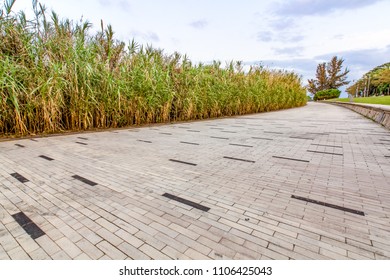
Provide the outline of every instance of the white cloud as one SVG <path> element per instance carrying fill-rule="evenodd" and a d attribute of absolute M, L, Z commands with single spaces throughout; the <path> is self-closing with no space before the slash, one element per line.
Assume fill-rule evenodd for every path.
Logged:
<path fill-rule="evenodd" d="M 274 37 L 272 32 L 266 31 L 265 32 L 261 31 L 256 34 L 256 38 L 258 41 L 269 42 L 273 40 L 273 36 Z"/>
<path fill-rule="evenodd" d="M 141 40 L 147 43 L 154 42 L 159 42 L 160 40 L 160 39 L 157 33 L 150 31 L 142 32 L 144 31 L 137 31 L 135 30 L 130 33 L 132 37 L 133 37 L 136 39 Z"/>
<path fill-rule="evenodd" d="M 118 8 L 123 12 L 129 12 L 130 10 L 130 5 L 129 1 L 125 0 L 116 1 L 114 0 L 98 0 L 99 4 L 106 9 L 118 9 Z"/>
<path fill-rule="evenodd" d="M 304 47 L 300 46 L 293 46 L 291 47 L 283 47 L 279 48 L 277 47 L 272 49 L 275 51 L 276 54 L 291 56 L 301 56 L 304 49 Z"/>
<path fill-rule="evenodd" d="M 203 29 L 209 24 L 208 21 L 204 20 L 196 20 L 198 21 L 194 21 L 189 24 L 192 27 L 198 29 Z"/>
<path fill-rule="evenodd" d="M 351 10 L 368 6 L 372 5 L 383 0 L 326 0 L 328 1 L 320 0 L 289 0 L 279 4 L 275 10 L 276 14 L 282 15 L 295 16 L 303 16 L 324 15 L 340 10 Z"/>

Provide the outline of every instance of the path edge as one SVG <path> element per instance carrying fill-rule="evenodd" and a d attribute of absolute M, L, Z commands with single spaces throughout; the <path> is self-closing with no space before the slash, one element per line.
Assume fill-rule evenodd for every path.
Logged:
<path fill-rule="evenodd" d="M 356 112 L 380 124 L 386 128 L 390 130 L 390 105 L 389 108 L 377 107 L 371 106 L 367 104 L 360 104 L 348 102 L 328 101 L 324 101 L 326 102 L 320 102 L 323 103 L 331 104 L 347 108 Z"/>

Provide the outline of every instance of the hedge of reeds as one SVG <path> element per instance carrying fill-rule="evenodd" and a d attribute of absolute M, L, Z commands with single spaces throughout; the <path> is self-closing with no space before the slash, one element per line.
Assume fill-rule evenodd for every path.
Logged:
<path fill-rule="evenodd" d="M 243 71 L 241 63 L 233 62 L 222 68 L 219 62 L 215 62 L 211 65 L 193 64 L 188 58 L 177 53 L 169 55 L 158 49 L 141 46 L 133 41 L 126 44 L 115 39 L 111 26 L 101 26 L 101 31 L 91 35 L 91 25 L 85 21 L 73 22 L 67 19 L 62 19 L 54 12 L 48 13 L 44 7 L 33 0 L 34 19 L 28 20 L 23 12 L 16 13 L 12 12 L 12 0 L 5 1 L 0 18 L 0 132 L 4 135 L 20 135 L 100 128 L 118 127 L 153 123 L 200 119 L 268 111 L 306 105 L 306 95 L 299 76 L 292 72 L 271 70 L 260 67 L 253 67 L 248 71 Z"/>

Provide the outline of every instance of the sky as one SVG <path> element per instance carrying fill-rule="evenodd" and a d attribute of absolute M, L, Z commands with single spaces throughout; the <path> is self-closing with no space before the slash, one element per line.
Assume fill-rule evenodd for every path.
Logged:
<path fill-rule="evenodd" d="M 162 49 L 168 54 L 176 51 L 187 56 L 194 62 L 211 63 L 214 59 L 222 62 L 241 61 L 247 66 L 260 64 L 269 68 L 292 70 L 302 77 L 303 85 L 307 84 L 307 79 L 314 78 L 317 65 L 330 60 L 334 55 L 344 59 L 344 66 L 350 70 L 348 77 L 351 81 L 356 80 L 374 67 L 390 61 L 390 23 L 389 18 L 390 0 L 205 0 L 66 0 L 41 0 L 40 3 L 46 6 L 49 11 L 54 10 L 62 18 L 68 18 L 76 21 L 82 18 L 92 23 L 95 30 L 99 30 L 101 19 L 105 25 L 111 24 L 117 39 L 127 42 L 133 39 L 140 43 Z M 31 16 L 32 0 L 16 0 L 13 11 L 23 10 Z"/>

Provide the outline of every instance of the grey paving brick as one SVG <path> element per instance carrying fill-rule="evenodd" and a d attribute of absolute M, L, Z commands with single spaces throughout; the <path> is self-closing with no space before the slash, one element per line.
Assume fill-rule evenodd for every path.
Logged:
<path fill-rule="evenodd" d="M 104 240 L 100 242 L 95 246 L 97 247 L 106 255 L 111 259 L 118 260 L 124 260 L 126 257 L 126 255 L 111 244 Z M 99 259 L 101 259 L 105 256 L 103 256 Z M 120 245 L 119 243 L 118 245 Z"/>
<path fill-rule="evenodd" d="M 74 260 L 91 260 L 91 258 L 85 253 L 83 253 L 74 258 Z"/>
<path fill-rule="evenodd" d="M 0 236 L 0 243 L 6 252 L 7 252 L 18 247 L 19 247 L 19 245 L 17 241 L 16 241 L 14 237 L 9 234 L 6 233 L 2 236 Z"/>
<path fill-rule="evenodd" d="M 223 235 L 224 234 L 220 234 L 206 230 L 195 225 L 191 224 L 188 228 L 188 229 L 197 234 L 200 236 L 204 236 L 216 242 L 219 242 L 221 239 Z"/>
<path fill-rule="evenodd" d="M 88 240 L 91 243 L 95 245 L 101 241 L 102 241 L 102 237 L 101 237 L 98 235 L 92 230 L 86 227 L 83 227 L 78 230 L 78 231 L 83 237 L 83 238 Z"/>
<path fill-rule="evenodd" d="M 13 144 L 25 141 L 10 139 L 0 143 L 0 259 L 210 259 L 390 259 L 390 253 L 390 199 L 390 163 L 384 156 L 389 153 L 387 145 L 375 144 L 390 137 L 390 131 L 345 108 L 314 102 L 303 107 L 253 115 L 159 126 L 158 130 L 142 127 L 131 133 L 127 127 L 112 133 L 108 131 L 88 133 L 90 146 L 74 146 L 76 135 L 65 135 L 42 138 L 21 150 Z M 33 240 L 11 215 L 24 211 L 46 234 Z M 362 216 L 310 202 L 294 199 L 292 195 L 312 199 L 365 212 Z M 208 206 L 210 211 L 203 211 L 162 196 L 165 192 Z M 197 163 L 195 167 L 170 163 L 168 159 L 179 159 Z M 92 186 L 71 178 L 76 174 L 94 181 L 98 185 Z M 22 174 L 30 181 L 22 184 L 10 175 L 15 172 Z M 253 159 L 254 163 L 229 160 L 223 157 Z M 181 142 L 198 142 L 199 146 L 177 145 Z M 45 161 L 38 157 L 43 154 L 52 157 L 55 161 Z M 137 139 L 153 139 L 152 143 L 136 142 Z M 228 145 L 230 143 L 253 146 L 252 148 Z M 309 162 L 292 161 L 285 158 L 305 160 Z M 202 131 L 195 134 L 188 130 Z M 231 129 L 237 133 L 225 133 Z M 333 155 L 321 152 L 344 154 Z"/>
<path fill-rule="evenodd" d="M 307 257 L 307 258 L 317 260 L 328 260 L 329 258 L 323 255 L 319 254 L 319 246 L 317 251 L 308 250 L 308 249 L 301 247 L 297 245 L 295 245 L 294 248 L 294 252 L 295 252 Z"/>
<path fill-rule="evenodd" d="M 40 246 L 49 256 L 53 256 L 56 252 L 57 253 L 61 251 L 61 249 L 53 240 L 52 241 L 48 235 L 45 235 L 37 239 L 36 240 L 36 241 Z"/>
<path fill-rule="evenodd" d="M 190 260 L 192 259 L 188 256 L 167 245 L 167 246 L 164 247 L 161 252 L 168 256 L 170 258 L 176 260 Z M 196 257 L 195 259 L 197 259 Z"/>
<path fill-rule="evenodd" d="M 2 246 L 0 244 L 0 259 L 3 260 L 8 260 L 10 259 L 8 255 Z"/>
<path fill-rule="evenodd" d="M 192 248 L 196 248 L 196 252 L 197 251 L 207 256 L 210 253 L 211 249 L 211 248 L 206 245 L 204 245 L 201 243 L 197 241 L 195 241 L 184 235 L 179 234 L 176 238 L 176 240 L 187 246 L 191 247 Z"/>
<path fill-rule="evenodd" d="M 45 231 L 45 234 L 51 238 L 49 239 L 52 239 L 54 241 L 58 240 L 64 237 L 64 235 L 60 230 L 56 228 L 53 228 L 47 231 Z"/>
<path fill-rule="evenodd" d="M 173 230 L 177 232 L 187 236 L 192 239 L 195 240 L 200 236 L 199 234 L 189 229 L 183 227 L 174 223 L 170 223 L 168 227 Z"/>
<path fill-rule="evenodd" d="M 194 249 L 190 248 L 186 250 L 184 254 L 190 258 L 190 259 L 199 260 L 206 260 L 210 259 L 210 257 L 202 254 Z"/>
<path fill-rule="evenodd" d="M 140 231 L 135 234 L 135 236 L 147 244 L 148 244 L 152 246 L 158 250 L 160 250 L 166 246 L 166 244 L 165 243 L 146 233 L 142 231 Z M 156 235 L 158 233 L 157 231 Z"/>
<path fill-rule="evenodd" d="M 95 222 L 112 233 L 113 233 L 119 230 L 119 227 L 103 218 L 99 218 L 95 220 Z"/>
<path fill-rule="evenodd" d="M 373 254 L 372 253 L 372 257 L 367 257 L 367 254 L 363 255 L 358 254 L 354 252 L 348 251 L 347 252 L 347 257 L 351 259 L 358 260 L 368 260 L 375 259 L 375 255 Z"/>
<path fill-rule="evenodd" d="M 102 228 L 97 231 L 96 230 L 96 234 L 100 236 L 103 240 L 109 240 L 111 244 L 115 245 L 113 246 L 117 246 L 124 241 L 120 238 L 118 236 L 104 228 Z"/>
<path fill-rule="evenodd" d="M 83 252 L 72 242 L 72 241 L 65 237 L 62 238 L 56 241 L 56 244 L 72 258 L 76 257 L 77 256 Z"/>
<path fill-rule="evenodd" d="M 153 237 L 157 239 L 156 240 L 160 241 L 169 246 L 182 253 L 186 250 L 189 247 L 179 242 L 175 239 L 174 239 L 169 236 L 162 233 L 158 233 Z"/>
<path fill-rule="evenodd" d="M 29 253 L 29 256 L 34 260 L 51 260 L 51 257 L 41 248 L 39 248 Z"/>
<path fill-rule="evenodd" d="M 168 227 L 162 225 L 156 222 L 154 222 L 150 224 L 151 227 L 173 238 L 174 238 L 180 233 L 176 231 L 171 229 Z"/>
<path fill-rule="evenodd" d="M 137 260 L 148 260 L 152 258 L 141 251 L 137 248 L 126 242 L 122 242 L 118 247 L 118 249 L 122 251 L 125 254 L 132 259 Z M 164 248 L 165 249 L 167 246 L 164 247 Z"/>
<path fill-rule="evenodd" d="M 309 257 L 303 254 L 301 254 L 295 251 L 289 250 L 277 245 L 270 243 L 267 249 L 277 252 L 286 256 L 290 259 L 301 260 L 306 260 L 310 259 Z"/>
<path fill-rule="evenodd" d="M 268 249 L 262 249 L 261 253 L 262 253 L 261 259 L 281 260 L 289 260 L 290 258 L 284 254 L 280 253 L 280 252 Z M 275 247 L 274 247 L 275 250 L 279 249 Z"/>
<path fill-rule="evenodd" d="M 17 237 L 16 238 L 17 241 L 26 253 L 30 253 L 38 249 L 39 247 L 39 246 L 31 237 L 26 234 L 26 235 L 21 236 Z"/>
<path fill-rule="evenodd" d="M 100 250 L 93 244 L 88 241 L 89 240 L 83 239 L 82 239 L 75 244 L 80 248 L 84 255 L 87 255 L 90 259 L 94 260 L 98 259 L 104 255 L 104 253 Z"/>
<path fill-rule="evenodd" d="M 134 234 L 129 233 L 126 231 L 122 229 L 119 229 L 116 233 L 115 231 L 115 235 L 119 237 L 123 240 L 135 247 L 137 248 L 141 246 L 144 242 L 138 238 L 133 235 Z"/>
<path fill-rule="evenodd" d="M 31 259 L 29 255 L 20 247 L 17 247 L 13 249 L 8 251 L 7 254 L 9 255 L 10 259 L 15 260 L 29 260 Z"/>
<path fill-rule="evenodd" d="M 220 243 L 217 243 L 213 241 L 202 236 L 197 240 L 197 241 L 212 250 L 212 251 L 213 252 L 208 254 L 215 255 L 215 253 L 224 256 L 228 258 L 233 258 L 235 254 L 234 250 L 230 248 L 229 248 L 224 245 Z"/>
<path fill-rule="evenodd" d="M 330 259 L 343 260 L 347 260 L 351 258 L 348 258 L 346 252 L 345 255 L 339 254 L 333 251 L 328 250 L 323 248 L 320 248 L 320 254 L 330 258 Z"/>
<path fill-rule="evenodd" d="M 164 260 L 170 260 L 171 258 L 166 255 L 162 253 L 158 250 L 151 246 L 147 244 L 144 244 L 138 249 L 147 255 L 151 257 L 151 259 Z"/>
<path fill-rule="evenodd" d="M 229 248 L 234 250 L 236 253 L 240 253 L 242 255 L 246 255 L 247 257 L 247 259 L 259 259 L 261 256 L 262 255 L 258 253 L 252 249 L 243 246 L 239 244 L 235 243 L 228 239 L 223 238 L 219 243 Z"/>

